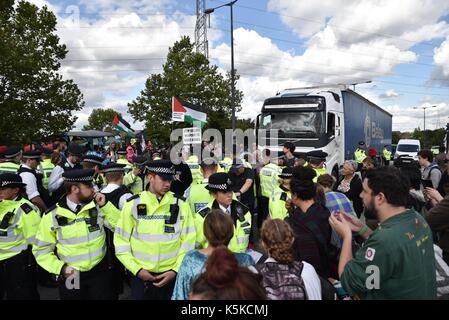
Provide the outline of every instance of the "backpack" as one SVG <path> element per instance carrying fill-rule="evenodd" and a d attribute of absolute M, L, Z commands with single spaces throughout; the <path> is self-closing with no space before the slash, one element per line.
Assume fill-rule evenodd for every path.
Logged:
<path fill-rule="evenodd" d="M 266 291 L 268 300 L 307 300 L 307 295 L 304 282 L 302 278 L 303 263 L 296 261 L 289 265 L 282 264 L 275 262 L 266 262 L 258 266 L 259 274 L 263 276 L 262 284 Z"/>

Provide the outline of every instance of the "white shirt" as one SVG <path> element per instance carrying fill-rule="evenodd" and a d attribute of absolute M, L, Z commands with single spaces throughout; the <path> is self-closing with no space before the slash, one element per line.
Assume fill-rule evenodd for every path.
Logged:
<path fill-rule="evenodd" d="M 114 191 L 120 187 L 119 185 L 113 183 L 109 183 L 106 187 L 101 190 L 101 193 L 106 194 L 110 193 Z M 121 210 L 125 204 L 126 202 L 132 195 L 131 193 L 126 193 L 120 197 L 119 202 L 119 209 Z"/>
<path fill-rule="evenodd" d="M 307 295 L 308 300 L 322 300 L 321 287 L 321 282 L 319 277 L 312 265 L 302 260 L 303 265 L 303 269 L 301 275 L 302 279 L 303 279 Z M 274 258 L 269 257 L 265 262 L 277 262 Z"/>
<path fill-rule="evenodd" d="M 54 192 L 62 185 L 64 181 L 62 177 L 62 175 L 64 172 L 64 170 L 61 165 L 57 165 L 53 170 L 49 178 L 48 189 L 50 192 Z M 75 165 L 73 164 L 68 160 L 67 159 L 67 163 L 73 168 Z"/>
<path fill-rule="evenodd" d="M 26 185 L 26 192 L 27 196 L 30 201 L 34 198 L 40 196 L 40 195 L 37 188 L 37 182 L 36 178 L 32 173 L 28 172 L 23 172 L 19 174 L 22 179 L 23 183 L 27 184 Z M 32 170 L 34 170 L 32 168 L 22 163 L 22 167 Z"/>
<path fill-rule="evenodd" d="M 81 204 L 77 204 L 73 202 L 67 197 L 66 196 L 66 200 L 68 208 L 72 211 L 76 213 L 77 213 L 77 206 L 79 205 L 84 206 Z"/>
<path fill-rule="evenodd" d="M 219 208 L 225 213 L 229 215 L 231 214 L 231 206 L 228 206 L 228 208 L 226 208 L 220 204 L 219 203 Z"/>

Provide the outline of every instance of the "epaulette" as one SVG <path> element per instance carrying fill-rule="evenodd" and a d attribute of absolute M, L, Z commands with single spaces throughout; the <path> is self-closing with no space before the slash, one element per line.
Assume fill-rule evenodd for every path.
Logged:
<path fill-rule="evenodd" d="M 197 212 L 199 213 L 196 214 L 200 214 L 201 217 L 205 218 L 208 213 L 210 212 L 210 208 L 206 207 L 204 208 Z"/>
<path fill-rule="evenodd" d="M 133 195 L 133 196 L 127 199 L 126 202 L 132 201 L 133 200 L 139 198 L 139 195 Z"/>
<path fill-rule="evenodd" d="M 55 209 L 57 205 L 56 204 L 52 206 L 45 211 L 44 214 L 45 215 L 49 213 Z"/>
<path fill-rule="evenodd" d="M 174 194 L 174 197 L 179 199 L 183 201 L 186 201 L 186 197 L 183 196 L 178 194 Z"/>
<path fill-rule="evenodd" d="M 26 214 L 27 214 L 32 211 L 34 210 L 32 206 L 31 207 L 28 203 L 24 203 L 20 206 L 21 208 L 25 213 Z"/>

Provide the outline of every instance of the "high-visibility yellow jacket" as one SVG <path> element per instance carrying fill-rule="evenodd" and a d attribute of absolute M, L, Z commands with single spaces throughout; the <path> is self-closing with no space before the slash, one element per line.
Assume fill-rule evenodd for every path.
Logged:
<path fill-rule="evenodd" d="M 384 147 L 383 154 L 384 158 L 388 161 L 392 160 L 391 159 L 392 152 L 385 148 Z"/>
<path fill-rule="evenodd" d="M 193 182 L 192 180 L 192 184 L 198 184 L 202 182 L 203 178 L 203 177 L 198 159 L 198 157 L 194 156 L 190 156 L 186 162 L 186 163 L 189 167 L 191 171 Z"/>
<path fill-rule="evenodd" d="M 64 264 L 83 272 L 89 271 L 99 263 L 100 263 L 106 254 L 105 227 L 113 231 L 118 219 L 120 212 L 111 202 L 107 202 L 101 209 L 92 201 L 84 206 L 78 213 L 72 212 L 67 206 L 65 197 L 54 207 L 49 209 L 42 218 L 36 237 L 36 241 L 33 247 L 33 253 L 38 264 L 47 271 L 54 274 L 60 274 Z"/>
<path fill-rule="evenodd" d="M 282 172 L 281 168 L 277 165 L 273 163 L 269 163 L 263 167 L 260 171 L 259 178 L 260 176 L 260 181 L 261 195 L 267 198 L 270 198 L 274 190 L 278 185 L 278 175 Z"/>
<path fill-rule="evenodd" d="M 366 157 L 366 153 L 364 149 L 357 148 L 355 152 L 354 151 L 354 156 L 357 163 L 361 164 Z"/>
<path fill-rule="evenodd" d="M 138 194 L 144 191 L 147 184 L 148 184 L 148 180 L 146 176 L 145 175 L 144 180 L 139 176 L 135 176 L 131 169 L 131 171 L 124 175 L 123 185 L 127 187 L 133 194 Z"/>
<path fill-rule="evenodd" d="M 317 183 L 318 177 L 327 173 L 327 172 L 326 168 L 313 168 L 316 173 L 316 175 L 313 180 L 314 183 Z"/>
<path fill-rule="evenodd" d="M 291 192 L 287 190 L 282 189 L 280 186 L 277 186 L 272 195 L 269 199 L 269 213 L 271 218 L 274 219 L 280 219 L 284 220 L 288 215 L 288 211 L 285 207 L 285 204 L 287 200 L 291 199 Z"/>
<path fill-rule="evenodd" d="M 233 199 L 231 206 L 231 215 L 234 221 L 234 234 L 228 246 L 229 250 L 237 253 L 246 251 L 249 243 L 249 239 L 251 231 L 251 215 L 248 208 L 238 201 Z M 195 226 L 197 231 L 196 246 L 198 248 L 203 248 L 207 246 L 207 240 L 203 232 L 204 219 L 211 209 L 219 209 L 219 203 L 215 200 L 209 203 L 207 207 L 204 208 L 195 214 Z"/>
<path fill-rule="evenodd" d="M 141 268 L 156 273 L 161 273 L 171 270 L 178 271 L 184 256 L 189 251 L 194 249 L 196 236 L 194 221 L 188 203 L 182 198 L 176 198 L 172 192 L 167 192 L 159 202 L 157 198 L 153 193 L 145 191 L 139 195 L 131 197 L 125 205 L 121 213 L 114 236 L 114 244 L 117 257 L 121 262 L 132 274 L 136 275 Z M 177 214 L 170 213 L 177 211 Z M 177 205 L 179 210 L 175 210 Z"/>
<path fill-rule="evenodd" d="M 17 255 L 34 243 L 37 230 L 41 219 L 39 209 L 30 202 L 24 198 L 20 198 L 15 200 L 4 200 L 0 201 L 0 261 L 8 259 Z"/>
<path fill-rule="evenodd" d="M 115 162 L 118 164 L 126 165 L 125 166 L 125 173 L 127 173 L 132 170 L 132 164 L 126 159 L 119 159 Z"/>
<path fill-rule="evenodd" d="M 43 176 L 43 182 L 44 188 L 48 189 L 48 186 L 49 178 L 52 172 L 55 167 L 53 163 L 52 164 L 51 159 L 45 159 L 41 161 L 40 165 L 42 170 Z"/>
<path fill-rule="evenodd" d="M 206 188 L 208 184 L 208 179 L 204 179 L 200 184 L 193 184 L 186 190 L 185 194 L 193 215 L 197 212 L 205 207 L 215 199 L 213 197 Z"/>
<path fill-rule="evenodd" d="M 20 165 L 10 161 L 5 162 L 1 163 L 0 164 L 0 174 L 7 173 L 17 173 L 19 169 Z"/>

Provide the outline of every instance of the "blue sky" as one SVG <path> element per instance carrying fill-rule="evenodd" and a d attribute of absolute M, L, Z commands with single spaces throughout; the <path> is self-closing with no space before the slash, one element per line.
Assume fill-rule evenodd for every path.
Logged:
<path fill-rule="evenodd" d="M 242 75 L 238 85 L 245 95 L 240 116 L 253 118 L 258 112 L 264 99 L 287 87 L 329 83 L 348 83 L 372 81 L 368 84 L 357 85 L 356 90 L 393 114 L 393 128 L 397 130 L 410 130 L 423 124 L 421 107 L 437 106 L 427 110 L 426 127 L 432 129 L 445 125 L 449 115 L 449 0 L 408 0 L 404 1 L 370 0 L 325 0 L 318 2 L 303 0 L 239 0 L 234 8 L 234 29 L 236 69 Z M 71 50 L 63 66 L 64 76 L 76 80 L 85 96 L 86 108 L 79 115 L 78 128 L 85 124 L 91 109 L 102 106 L 113 107 L 125 114 L 125 119 L 133 121 L 126 113 L 126 104 L 137 97 L 149 73 L 158 73 L 169 46 L 182 35 L 193 35 L 196 17 L 195 0 L 134 0 L 124 1 L 100 0 L 73 0 L 69 1 L 31 0 L 38 5 L 48 4 L 58 17 L 58 33 Z M 230 27 L 229 8 L 225 7 L 213 12 L 209 34 L 210 60 L 224 70 L 230 70 Z M 215 7 L 227 2 L 220 0 L 206 0 L 207 7 Z"/>

